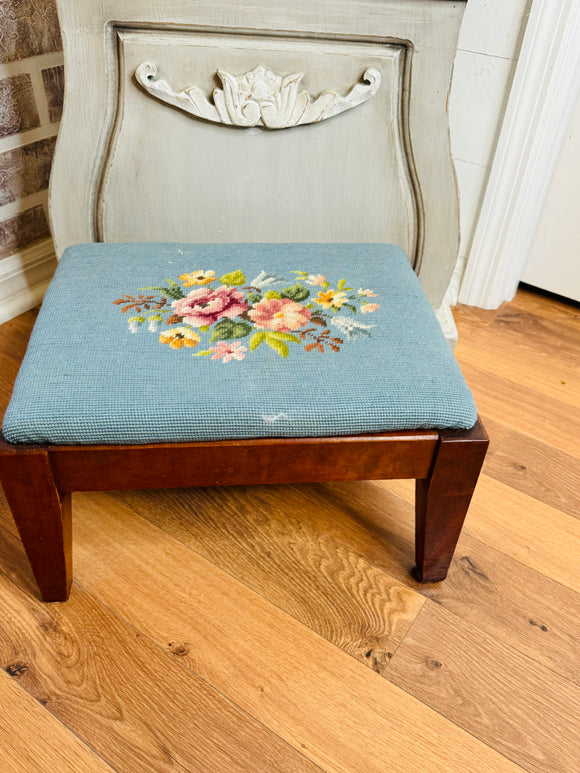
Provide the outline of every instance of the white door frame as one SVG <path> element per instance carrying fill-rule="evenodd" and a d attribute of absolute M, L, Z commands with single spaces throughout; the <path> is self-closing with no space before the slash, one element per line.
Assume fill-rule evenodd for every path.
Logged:
<path fill-rule="evenodd" d="M 461 303 L 491 309 L 514 297 L 529 253 L 580 84 L 580 0 L 534 0 L 530 13 L 500 134 L 459 297 Z"/>

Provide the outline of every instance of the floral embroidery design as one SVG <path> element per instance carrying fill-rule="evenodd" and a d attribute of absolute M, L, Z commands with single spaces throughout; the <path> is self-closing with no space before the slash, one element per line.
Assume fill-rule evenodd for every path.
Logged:
<path fill-rule="evenodd" d="M 132 312 L 127 321 L 131 333 L 137 333 L 146 322 L 149 331 L 159 335 L 159 342 L 173 349 L 196 348 L 201 343 L 203 334 L 208 336 L 208 348 L 193 352 L 191 356 L 206 356 L 223 362 L 240 361 L 264 343 L 284 359 L 290 354 L 290 346 L 302 346 L 306 352 L 339 352 L 344 340 L 370 337 L 373 325 L 357 321 L 358 314 L 370 315 L 381 306 L 367 299 L 378 297 L 372 290 L 346 286 L 346 279 L 340 279 L 334 287 L 324 275 L 292 270 L 292 279 L 263 271 L 249 283 L 241 269 L 217 277 L 214 270 L 195 269 L 179 276 L 180 283 L 172 279 L 166 279 L 166 285 L 139 288 L 136 295 L 127 294 L 113 302 L 123 313 Z M 338 336 L 332 333 L 332 327 L 337 328 Z"/>

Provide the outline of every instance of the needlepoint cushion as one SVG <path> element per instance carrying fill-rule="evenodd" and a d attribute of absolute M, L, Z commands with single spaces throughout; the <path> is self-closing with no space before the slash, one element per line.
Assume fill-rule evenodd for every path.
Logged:
<path fill-rule="evenodd" d="M 94 244 L 71 246 L 63 256 L 43 303 L 3 424 L 3 436 L 11 443 L 94 444 L 176 442 L 265 437 L 327 436 L 417 428 L 471 428 L 477 419 L 472 397 L 413 270 L 400 247 L 382 244 Z"/>

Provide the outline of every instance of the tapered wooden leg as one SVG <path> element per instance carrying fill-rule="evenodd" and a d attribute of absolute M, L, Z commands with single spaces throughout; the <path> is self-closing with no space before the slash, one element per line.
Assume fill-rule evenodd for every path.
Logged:
<path fill-rule="evenodd" d="M 472 430 L 459 432 L 440 431 L 440 440 L 430 474 L 426 480 L 416 480 L 416 576 L 422 582 L 436 582 L 445 579 L 486 453 L 489 441 L 479 420 Z"/>
<path fill-rule="evenodd" d="M 63 601 L 68 598 L 72 577 L 72 543 L 70 494 L 62 494 L 58 489 L 54 480 L 47 451 L 41 448 L 11 449 L 4 442 L 0 448 L 0 478 L 17 527 L 44 601 Z"/>

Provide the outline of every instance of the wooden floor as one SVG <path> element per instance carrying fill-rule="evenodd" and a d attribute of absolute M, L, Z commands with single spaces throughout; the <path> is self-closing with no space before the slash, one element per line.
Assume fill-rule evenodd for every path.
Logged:
<path fill-rule="evenodd" d="M 413 519 L 412 482 L 344 483 L 278 487 L 74 495 L 75 584 L 68 604 L 41 604 L 4 499 L 0 502 L 0 772 L 203 771 L 217 772 L 370 771 L 580 771 L 580 693 L 579 682 L 580 592 L 580 311 L 522 290 L 513 302 L 494 313 L 460 307 L 458 356 L 493 442 L 449 577 L 440 585 L 420 586 L 412 580 Z M 30 312 L 0 328 L 0 402 L 5 406 L 34 317 Z"/>

